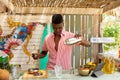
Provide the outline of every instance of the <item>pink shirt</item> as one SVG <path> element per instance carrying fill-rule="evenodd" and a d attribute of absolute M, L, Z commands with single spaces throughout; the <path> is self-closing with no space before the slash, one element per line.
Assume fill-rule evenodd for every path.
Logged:
<path fill-rule="evenodd" d="M 47 36 L 44 42 L 42 49 L 42 51 L 49 51 L 49 59 L 47 65 L 47 69 L 49 70 L 53 70 L 55 65 L 61 65 L 62 67 L 62 69 L 71 69 L 71 60 L 72 46 L 68 45 L 65 45 L 64 43 L 67 38 L 75 37 L 74 36 L 74 34 L 70 32 L 67 32 L 63 30 L 61 34 L 61 38 L 59 42 L 58 49 L 58 51 L 55 50 L 54 33 L 53 35 L 53 33 Z"/>

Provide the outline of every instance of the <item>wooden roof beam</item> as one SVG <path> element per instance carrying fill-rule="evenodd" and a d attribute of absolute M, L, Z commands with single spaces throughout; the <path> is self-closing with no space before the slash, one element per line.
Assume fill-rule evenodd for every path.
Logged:
<path fill-rule="evenodd" d="M 15 7 L 14 12 L 17 14 L 53 14 L 57 13 L 64 14 L 102 14 L 103 10 L 104 9 L 96 8 L 66 8 L 52 7 Z"/>

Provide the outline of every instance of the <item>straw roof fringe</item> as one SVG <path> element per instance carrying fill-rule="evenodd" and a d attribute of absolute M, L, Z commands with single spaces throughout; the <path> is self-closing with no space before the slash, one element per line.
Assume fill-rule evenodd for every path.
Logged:
<path fill-rule="evenodd" d="M 100 13 L 96 13 L 95 11 L 95 14 L 101 14 L 101 8 L 102 9 L 102 13 L 115 8 L 119 6 L 120 6 L 120 0 L 0 0 L 0 1 L 4 1 L 4 4 L 7 6 L 12 7 L 12 11 L 15 13 L 21 14 L 22 13 L 28 13 L 30 12 L 31 15 L 33 13 L 31 13 L 32 11 L 29 11 L 31 8 L 32 10 L 35 9 L 37 10 L 34 10 L 34 13 L 37 13 L 38 14 L 43 12 L 39 11 L 39 9 L 43 9 L 41 10 L 45 9 L 43 10 L 47 9 L 48 11 L 46 12 L 47 13 L 49 14 L 49 12 L 48 12 L 49 11 L 52 9 L 52 8 L 55 9 L 57 8 L 58 12 L 62 10 L 60 9 L 64 9 L 62 11 L 62 13 L 67 14 L 67 11 L 64 12 L 65 9 L 72 9 L 73 11 L 77 11 L 79 13 L 76 14 L 79 14 L 80 11 L 79 12 L 77 10 L 82 10 L 83 12 L 83 9 L 89 9 L 94 8 L 96 10 L 100 10 L 97 12 L 100 12 Z M 89 10 L 88 13 L 89 15 L 90 13 L 91 10 L 92 13 L 91 9 L 90 12 Z M 25 11 L 23 11 L 19 9 L 23 9 Z M 54 12 L 54 11 L 51 13 L 50 14 L 55 13 Z M 8 4 L 8 2 L 10 3 L 12 4 Z M 14 9 L 13 11 L 13 7 L 14 5 Z M 87 14 L 87 13 L 83 13 L 83 14 Z M 94 12 L 93 10 L 93 14 Z M 72 14 L 71 12 L 70 14 Z M 48 9 L 51 9 L 49 10 Z M 18 11 L 19 10 L 21 11 Z"/>

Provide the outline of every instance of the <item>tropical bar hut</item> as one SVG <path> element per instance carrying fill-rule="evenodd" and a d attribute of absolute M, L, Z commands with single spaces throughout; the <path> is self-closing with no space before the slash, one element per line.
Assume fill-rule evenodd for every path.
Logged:
<path fill-rule="evenodd" d="M 120 0 L 0 0 L 0 35 L 1 33 L 0 41 L 1 39 L 0 46 L 1 46 L 0 50 L 0 55 L 6 54 L 8 50 L 9 51 L 14 55 L 8 56 L 11 57 L 9 64 L 14 64 L 12 65 L 19 64 L 21 67 L 22 71 L 24 71 L 33 66 L 34 61 L 31 55 L 33 52 L 37 52 L 39 49 L 41 52 L 42 45 L 46 36 L 51 33 L 53 32 L 51 21 L 51 16 L 54 14 L 62 14 L 64 18 L 64 27 L 66 31 L 69 31 L 74 33 L 78 33 L 84 36 L 84 37 L 87 41 L 91 41 L 91 38 L 96 37 L 103 37 L 102 31 L 101 30 L 102 26 L 103 14 L 106 13 L 120 17 Z M 82 46 L 74 46 L 72 52 L 72 59 L 71 61 L 73 69 L 77 69 L 80 65 L 84 65 L 90 62 L 98 63 L 102 61 L 101 60 L 98 55 L 99 53 L 103 53 L 103 43 L 91 43 L 91 46 L 87 48 Z M 16 26 L 20 26 L 22 25 L 29 24 L 29 22 L 37 22 L 46 23 L 45 26 L 40 24 L 36 26 L 36 27 L 29 35 L 29 37 L 22 37 L 22 43 L 18 40 L 10 40 L 8 36 L 12 36 L 16 30 Z M 37 66 L 39 66 L 40 70 L 46 70 L 46 66 L 49 56 L 48 58 L 48 54 L 46 57 L 41 59 L 37 62 Z M 118 14 L 113 11 L 112 10 L 116 8 L 119 8 Z M 7 39 L 5 38 L 9 39 L 4 41 L 5 44 L 2 43 L 2 39 Z M 17 43 L 16 44 L 18 45 L 11 46 L 9 45 Z M 90 79 L 93 80 L 95 79 Z"/>

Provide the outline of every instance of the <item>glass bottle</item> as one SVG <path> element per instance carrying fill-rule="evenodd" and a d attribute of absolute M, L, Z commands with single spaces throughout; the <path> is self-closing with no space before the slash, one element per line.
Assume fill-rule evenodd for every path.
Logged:
<path fill-rule="evenodd" d="M 0 70 L 2 67 L 2 55 L 0 55 Z"/>
<path fill-rule="evenodd" d="M 33 65 L 34 63 L 35 68 L 39 68 L 39 59 L 35 59 L 37 60 L 34 60 Z M 37 53 L 38 55 L 40 52 L 38 48 Z"/>
<path fill-rule="evenodd" d="M 120 58 L 120 48 L 119 46 L 118 53 L 118 58 Z"/>
<path fill-rule="evenodd" d="M 4 69 L 8 69 L 8 57 L 9 56 L 5 55 L 3 56 L 2 57 L 2 68 Z"/>

